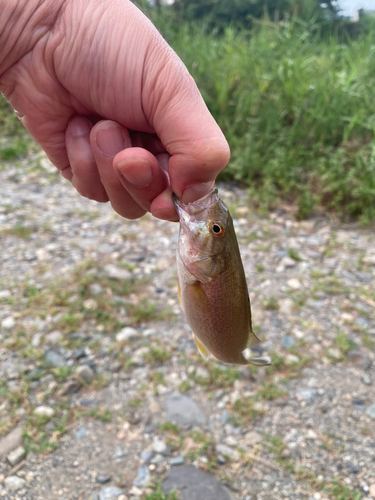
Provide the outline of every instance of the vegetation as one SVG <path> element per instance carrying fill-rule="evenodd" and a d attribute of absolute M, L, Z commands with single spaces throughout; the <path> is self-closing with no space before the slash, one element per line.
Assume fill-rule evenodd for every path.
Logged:
<path fill-rule="evenodd" d="M 158 9 L 143 6 L 167 40 L 181 57 L 196 81 L 209 108 L 223 130 L 231 146 L 232 158 L 229 166 L 221 175 L 222 180 L 236 180 L 248 185 L 251 203 L 264 211 L 271 209 L 282 199 L 295 205 L 297 219 L 308 217 L 319 205 L 347 220 L 356 219 L 366 224 L 375 221 L 375 148 L 374 144 L 375 116 L 375 19 L 364 15 L 355 26 L 339 20 L 331 2 L 322 3 L 316 0 L 305 0 L 297 3 L 290 0 L 274 0 L 267 2 L 268 12 L 263 11 L 264 2 L 241 0 L 232 3 L 225 0 L 195 1 L 178 0 L 173 8 L 165 6 Z M 23 135 L 5 103 L 0 102 L 0 130 L 8 139 L 0 144 L 0 154 L 3 161 L 24 154 Z"/>

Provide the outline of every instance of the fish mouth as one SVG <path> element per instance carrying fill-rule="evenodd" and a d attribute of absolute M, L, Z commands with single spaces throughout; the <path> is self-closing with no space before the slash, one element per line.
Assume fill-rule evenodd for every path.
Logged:
<path fill-rule="evenodd" d="M 197 215 L 208 209 L 212 206 L 219 201 L 218 190 L 216 187 L 214 187 L 204 196 L 196 201 L 185 204 L 172 192 L 172 198 L 175 205 L 176 209 L 180 216 L 185 212 L 190 215 Z"/>

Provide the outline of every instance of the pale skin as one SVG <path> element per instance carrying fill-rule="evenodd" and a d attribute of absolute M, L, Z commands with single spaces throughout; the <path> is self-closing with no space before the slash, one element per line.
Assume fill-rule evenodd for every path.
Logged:
<path fill-rule="evenodd" d="M 167 220 L 178 220 L 171 195 L 172 191 L 185 202 L 194 201 L 209 192 L 217 175 L 229 161 L 229 148 L 224 136 L 205 105 L 195 83 L 181 61 L 146 17 L 129 0 L 0 0 L 0 90 L 17 113 L 24 126 L 39 144 L 64 177 L 69 180 L 81 195 L 99 202 L 110 202 L 115 211 L 126 218 L 135 219 L 150 211 L 155 217 Z"/>

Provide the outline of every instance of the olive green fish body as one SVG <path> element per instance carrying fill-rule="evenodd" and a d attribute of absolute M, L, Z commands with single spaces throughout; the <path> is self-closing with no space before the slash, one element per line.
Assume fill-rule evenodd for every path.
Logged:
<path fill-rule="evenodd" d="M 269 364 L 268 359 L 246 359 L 242 352 L 259 341 L 252 331 L 250 303 L 245 275 L 231 216 L 227 208 L 219 198 L 215 188 L 207 196 L 196 202 L 185 205 L 175 199 L 176 207 L 180 217 L 180 233 L 177 254 L 177 265 L 181 305 L 189 324 L 192 329 L 201 354 L 206 357 L 209 353 L 222 362 L 233 364 L 246 364 L 251 361 L 257 364 Z"/>

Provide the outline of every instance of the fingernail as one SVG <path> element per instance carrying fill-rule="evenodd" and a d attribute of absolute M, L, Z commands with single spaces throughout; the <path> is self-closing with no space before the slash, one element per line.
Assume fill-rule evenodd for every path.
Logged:
<path fill-rule="evenodd" d="M 152 213 L 153 216 L 157 218 L 162 220 L 166 220 L 174 222 L 178 222 L 179 219 L 177 214 L 175 210 L 173 209 L 160 209 L 153 212 Z"/>
<path fill-rule="evenodd" d="M 81 137 L 89 134 L 91 130 L 91 126 L 87 119 L 74 119 L 68 124 L 69 131 L 73 137 Z"/>
<path fill-rule="evenodd" d="M 118 163 L 117 168 L 120 173 L 128 183 L 138 188 L 142 188 L 148 186 L 152 181 L 153 176 L 151 163 L 147 159 L 136 157 L 130 157 L 123 160 Z"/>
<path fill-rule="evenodd" d="M 104 155 L 111 157 L 113 157 L 123 149 L 124 149 L 124 137 L 120 126 L 114 125 L 108 125 L 104 128 L 99 129 L 96 134 L 96 141 L 99 148 Z"/>
<path fill-rule="evenodd" d="M 197 200 L 209 193 L 213 186 L 214 182 L 212 181 L 205 183 L 193 184 L 186 187 L 183 192 L 181 198 L 182 203 L 186 204 Z"/>

